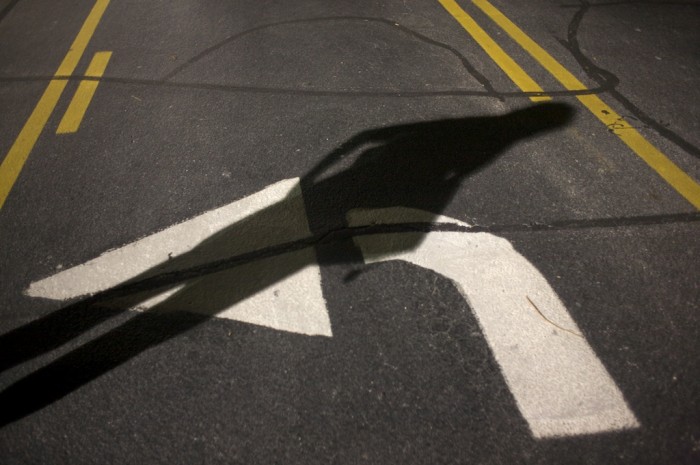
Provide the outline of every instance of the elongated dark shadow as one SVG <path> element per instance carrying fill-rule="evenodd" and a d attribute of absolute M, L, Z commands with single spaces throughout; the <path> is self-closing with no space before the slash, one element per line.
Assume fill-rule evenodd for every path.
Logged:
<path fill-rule="evenodd" d="M 19 0 L 12 0 L 1 10 L 0 11 L 0 21 L 1 23 L 10 12 L 19 2 Z"/>
<path fill-rule="evenodd" d="M 190 251 L 149 270 L 129 282 L 68 306 L 0 337 L 1 370 L 5 370 L 52 350 L 107 319 L 161 293 L 163 288 L 182 283 L 182 288 L 147 312 L 139 313 L 120 326 L 71 351 L 13 384 L 0 393 L 0 424 L 6 425 L 46 406 L 147 350 L 201 324 L 231 306 L 317 261 L 319 265 L 342 264 L 361 266 L 362 258 L 351 237 L 360 232 L 346 225 L 346 213 L 354 208 L 373 209 L 399 206 L 423 210 L 438 215 L 443 211 L 467 177 L 485 168 L 514 143 L 566 125 L 573 116 L 573 108 L 564 104 L 549 103 L 532 106 L 500 116 L 473 117 L 414 123 L 368 130 L 356 135 L 337 148 L 301 179 L 301 190 L 211 236 Z M 285 241 L 286 225 L 298 219 L 290 216 L 289 204 L 304 201 L 310 237 Z M 414 242 L 404 242 L 407 250 L 417 247 L 426 235 L 414 234 Z M 312 247 L 315 253 L 295 253 Z M 265 244 L 281 244 L 269 248 Z"/>

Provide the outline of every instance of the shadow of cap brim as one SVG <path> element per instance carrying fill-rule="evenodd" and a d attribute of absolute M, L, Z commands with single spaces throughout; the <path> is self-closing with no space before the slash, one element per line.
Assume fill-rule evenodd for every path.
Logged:
<path fill-rule="evenodd" d="M 576 112 L 574 107 L 565 103 L 542 103 L 512 112 L 507 117 L 513 120 L 513 125 L 529 133 L 534 133 L 545 130 L 561 127 L 571 122 Z"/>

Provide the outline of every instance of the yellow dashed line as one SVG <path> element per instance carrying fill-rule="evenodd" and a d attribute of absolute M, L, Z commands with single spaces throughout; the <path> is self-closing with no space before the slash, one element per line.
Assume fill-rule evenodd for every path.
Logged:
<path fill-rule="evenodd" d="M 56 132 L 58 134 L 75 133 L 78 129 L 86 111 L 93 97 L 99 82 L 95 80 L 90 80 L 81 82 L 73 98 L 60 123 Z M 87 77 L 98 78 L 102 77 L 109 61 L 112 52 L 97 52 L 88 67 L 86 74 Z"/>

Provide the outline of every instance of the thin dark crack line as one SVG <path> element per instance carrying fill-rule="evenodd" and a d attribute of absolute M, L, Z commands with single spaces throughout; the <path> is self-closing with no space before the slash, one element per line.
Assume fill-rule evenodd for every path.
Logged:
<path fill-rule="evenodd" d="M 144 278 L 138 281 L 126 282 L 77 301 L 87 305 L 93 305 L 142 292 L 180 284 L 184 282 L 244 265 L 248 263 L 289 253 L 312 247 L 345 241 L 361 236 L 384 234 L 409 233 L 427 234 L 433 232 L 455 232 L 468 233 L 487 232 L 492 233 L 515 232 L 530 232 L 598 228 L 610 228 L 700 222 L 700 212 L 688 213 L 601 219 L 569 220 L 543 224 L 473 226 L 451 223 L 417 223 L 379 224 L 335 229 L 327 232 L 249 252 L 180 270 L 171 271 Z"/>
<path fill-rule="evenodd" d="M 656 215 L 643 215 L 639 216 L 565 220 L 543 223 L 516 224 L 510 225 L 480 225 L 470 226 L 466 232 L 488 232 L 492 233 L 513 232 L 532 232 L 586 229 L 603 228 L 610 228 L 663 225 L 666 224 L 676 224 L 700 222 L 700 212 L 694 211 L 693 212 Z"/>
<path fill-rule="evenodd" d="M 373 22 L 387 25 L 417 39 L 420 41 L 446 50 L 458 58 L 469 74 L 473 77 L 490 93 L 497 95 L 495 88 L 491 85 L 489 80 L 474 67 L 465 56 L 460 53 L 457 49 L 441 42 L 432 39 L 411 29 L 389 20 L 383 18 L 342 16 L 337 17 L 326 17 L 291 20 L 263 25 L 232 35 L 192 57 L 184 63 L 173 70 L 163 77 L 163 81 L 168 81 L 193 64 L 226 45 L 231 43 L 247 35 L 267 29 L 285 25 L 314 23 L 318 22 L 341 21 L 350 21 Z"/>
<path fill-rule="evenodd" d="M 214 45 L 207 48 L 170 72 L 162 78 L 156 80 L 109 77 L 68 76 L 0 77 L 0 82 L 14 82 L 50 80 L 93 81 L 148 86 L 178 88 L 190 88 L 223 92 L 231 92 L 328 97 L 387 97 L 404 98 L 427 97 L 490 97 L 502 100 L 506 98 L 526 98 L 546 96 L 561 97 L 597 94 L 610 90 L 605 86 L 591 89 L 532 92 L 515 91 L 507 92 L 498 92 L 493 88 L 488 80 L 472 66 L 468 59 L 456 49 L 448 45 L 430 38 L 397 23 L 383 18 L 344 16 L 292 20 L 261 25 L 230 36 Z M 486 90 L 480 91 L 461 89 L 447 89 L 434 91 L 388 90 L 343 90 L 339 91 L 327 90 L 235 85 L 174 81 L 169 80 L 193 64 L 226 45 L 252 33 L 274 27 L 285 25 L 328 21 L 350 21 L 377 22 L 398 29 L 408 35 L 416 38 L 420 41 L 445 49 L 458 58 L 464 67 Z"/>
<path fill-rule="evenodd" d="M 598 88 L 570 91 L 566 90 L 558 91 L 528 92 L 517 91 L 492 93 L 488 91 L 477 91 L 458 89 L 449 89 L 434 91 L 388 91 L 343 90 L 339 91 L 314 89 L 286 88 L 217 84 L 190 82 L 181 82 L 113 77 L 63 76 L 53 76 L 0 77 L 0 82 L 17 82 L 21 83 L 44 82 L 54 80 L 79 81 L 96 81 L 107 84 L 118 84 L 149 87 L 158 87 L 179 89 L 194 89 L 221 92 L 294 95 L 316 97 L 366 97 L 393 98 L 463 96 L 476 97 L 507 98 L 529 98 L 535 96 L 568 97 L 597 94 L 607 92 L 606 88 Z"/>
<path fill-rule="evenodd" d="M 578 40 L 578 35 L 581 24 L 585 15 L 589 10 L 591 6 L 598 6 L 598 4 L 593 5 L 586 0 L 580 0 L 579 8 L 572 18 L 567 30 L 567 41 L 560 41 L 570 52 L 587 75 L 602 88 L 608 88 L 607 93 L 618 102 L 639 121 L 682 149 L 690 155 L 700 158 L 700 149 L 693 144 L 651 117 L 634 104 L 617 89 L 620 81 L 613 73 L 594 64 L 581 50 Z M 633 2 L 624 2 L 623 4 Z"/>

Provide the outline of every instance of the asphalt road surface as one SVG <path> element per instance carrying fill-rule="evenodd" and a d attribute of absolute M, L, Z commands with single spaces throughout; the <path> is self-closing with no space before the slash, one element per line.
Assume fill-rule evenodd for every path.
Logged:
<path fill-rule="evenodd" d="M 483 464 L 695 464 L 700 457 L 700 2 L 548 0 L 223 1 L 205 0 L 0 0 L 0 463 Z"/>

